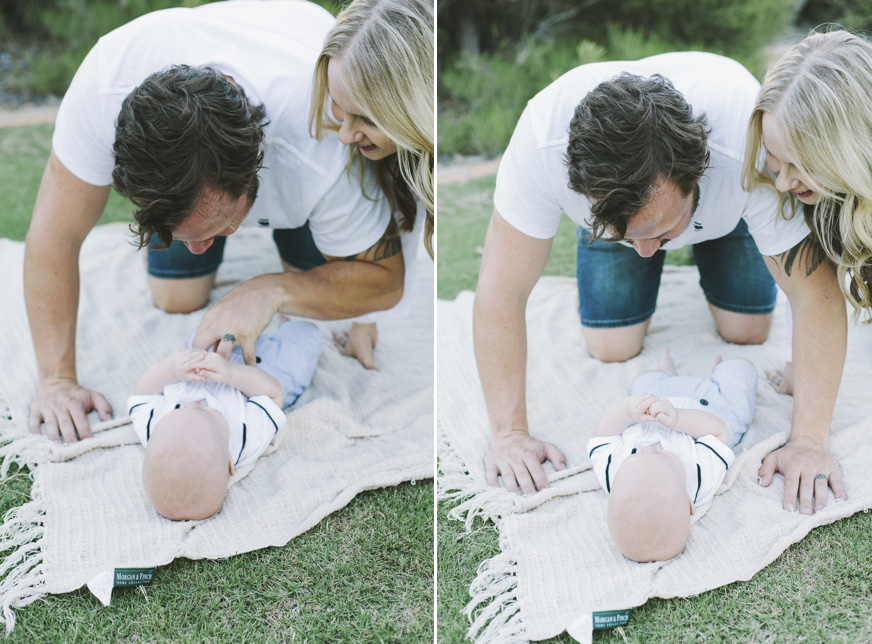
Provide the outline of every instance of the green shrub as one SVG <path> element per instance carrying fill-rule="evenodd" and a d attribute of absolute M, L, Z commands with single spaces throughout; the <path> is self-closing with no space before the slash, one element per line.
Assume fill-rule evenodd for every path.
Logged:
<path fill-rule="evenodd" d="M 462 56 L 441 66 L 437 74 L 438 100 L 438 147 L 440 155 L 469 154 L 497 155 L 505 149 L 516 123 L 528 100 L 562 74 L 579 65 L 608 60 L 634 60 L 678 49 L 704 49 L 701 43 L 693 43 L 687 47 L 677 48 L 666 39 L 612 24 L 605 27 L 602 37 L 603 45 L 586 39 L 579 43 L 549 42 L 537 44 L 530 38 L 521 47 L 478 56 Z"/>
<path fill-rule="evenodd" d="M 20 2 L 0 3 L 0 36 L 5 35 L 17 44 L 25 57 L 25 69 L 6 82 L 11 88 L 24 94 L 62 96 L 81 62 L 100 37 L 140 16 L 150 12 L 173 7 L 197 7 L 211 0 L 45 0 L 38 2 Z M 334 14 L 347 3 L 343 0 L 312 0 Z"/>

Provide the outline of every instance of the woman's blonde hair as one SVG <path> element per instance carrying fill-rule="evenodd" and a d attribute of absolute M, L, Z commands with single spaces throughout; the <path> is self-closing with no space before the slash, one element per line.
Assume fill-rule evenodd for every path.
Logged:
<path fill-rule="evenodd" d="M 426 208 L 425 245 L 429 254 L 433 256 L 432 241 L 434 230 L 434 184 L 433 180 L 435 137 L 434 118 L 434 8 L 432 0 L 355 0 L 340 13 L 316 63 L 312 103 L 310 111 L 310 128 L 315 138 L 321 138 L 325 131 L 338 131 L 340 125 L 329 116 L 327 69 L 331 57 L 342 62 L 341 75 L 348 98 L 397 146 L 397 156 L 377 162 L 379 183 L 399 217 L 400 230 L 411 231 L 414 225 L 416 213 L 415 195 Z M 361 164 L 365 161 L 354 146 L 350 146 L 349 169 L 356 155 Z"/>
<path fill-rule="evenodd" d="M 766 170 L 762 139 L 762 120 L 764 112 L 771 115 L 781 148 L 807 180 L 807 187 L 819 194 L 818 203 L 805 209 L 806 219 L 832 261 L 837 263 L 840 287 L 854 310 L 854 319 L 858 319 L 863 310 L 872 308 L 872 156 L 872 45 L 862 38 L 841 29 L 827 32 L 816 30 L 789 51 L 767 71 L 750 121 L 743 170 L 743 186 L 747 191 L 763 185 L 774 188 L 774 181 Z M 796 213 L 797 202 L 793 196 L 779 194 L 780 212 L 789 219 Z"/>

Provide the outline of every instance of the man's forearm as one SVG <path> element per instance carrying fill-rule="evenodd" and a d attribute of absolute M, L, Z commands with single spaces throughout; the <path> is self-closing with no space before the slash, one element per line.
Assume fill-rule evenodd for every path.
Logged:
<path fill-rule="evenodd" d="M 403 291 L 403 266 L 390 268 L 371 262 L 355 260 L 336 260 L 301 272 L 264 275 L 249 281 L 258 288 L 263 288 L 272 302 L 277 302 L 277 310 L 287 314 L 323 320 L 344 319 L 391 308 L 400 301 Z"/>
<path fill-rule="evenodd" d="M 75 339 L 79 292 L 78 247 L 41 239 L 28 233 L 25 254 L 23 283 L 27 313 L 38 366 L 38 377 L 40 382 L 59 379 L 76 380 Z"/>
<path fill-rule="evenodd" d="M 526 340 L 525 303 L 496 307 L 477 294 L 474 303 L 473 326 L 475 355 L 490 423 L 492 434 L 498 434 L 517 429 L 527 430 L 527 422 L 525 392 L 526 356 L 527 347 Z"/>

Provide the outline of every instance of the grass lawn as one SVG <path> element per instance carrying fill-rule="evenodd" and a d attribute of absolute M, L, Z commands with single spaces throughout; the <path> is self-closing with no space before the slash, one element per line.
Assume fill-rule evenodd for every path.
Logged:
<path fill-rule="evenodd" d="M 17 623 L 9 642 L 110 642 L 120 641 L 237 642 L 432 642 L 434 633 L 433 592 L 433 484 L 430 480 L 362 493 L 345 508 L 327 517 L 316 527 L 281 548 L 269 548 L 219 561 L 179 559 L 157 570 L 154 583 L 146 587 L 115 589 L 111 606 L 105 609 L 86 588 L 69 594 L 47 597 L 17 612 Z M 5 200 L 0 220 L 0 237 L 24 240 L 39 182 L 50 150 L 51 125 L 0 130 L 0 192 Z M 13 475 L 0 484 L 0 515 L 30 500 L 31 482 L 27 471 L 13 470 Z M 114 192 L 101 223 L 130 220 L 130 206 Z"/>
<path fill-rule="evenodd" d="M 610 631 L 598 631 L 593 638 L 597 642 L 872 642 L 872 513 L 859 513 L 849 518 L 815 530 L 748 582 L 738 582 L 689 599 L 653 600 L 632 611 L 629 625 Z M 493 177 L 439 187 L 438 297 L 452 299 L 462 290 L 475 288 L 481 248 L 492 208 Z M 470 599 L 468 590 L 479 564 L 499 552 L 497 531 L 493 523 L 476 520 L 471 533 L 466 534 L 461 523 L 447 520 L 451 505 L 441 501 L 437 506 L 437 583 L 438 641 L 445 644 L 463 641 L 469 622 L 461 612 Z M 564 216 L 546 270 L 546 274 L 575 276 L 575 228 Z M 688 255 L 668 253 L 666 262 L 687 263 Z M 574 642 L 565 633 L 550 642 Z"/>

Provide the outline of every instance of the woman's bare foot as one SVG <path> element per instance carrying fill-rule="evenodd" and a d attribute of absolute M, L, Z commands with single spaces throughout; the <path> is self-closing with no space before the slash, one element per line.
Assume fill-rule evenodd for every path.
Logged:
<path fill-rule="evenodd" d="M 770 384 L 776 392 L 780 394 L 793 395 L 793 371 L 792 362 L 786 362 L 784 369 L 778 369 L 773 371 L 767 370 L 766 374 Z"/>

